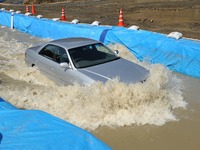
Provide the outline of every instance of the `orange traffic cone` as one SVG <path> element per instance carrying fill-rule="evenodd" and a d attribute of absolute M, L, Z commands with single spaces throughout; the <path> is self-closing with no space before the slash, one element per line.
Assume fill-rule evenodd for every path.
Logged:
<path fill-rule="evenodd" d="M 36 15 L 36 13 L 35 8 L 33 3 L 32 6 L 32 14 L 35 15 Z"/>
<path fill-rule="evenodd" d="M 119 20 L 118 26 L 125 26 L 123 19 L 122 9 L 120 9 Z"/>
<path fill-rule="evenodd" d="M 30 12 L 29 11 L 29 8 L 27 4 L 26 6 L 26 13 Z"/>
<path fill-rule="evenodd" d="M 62 21 L 66 21 L 67 19 L 65 16 L 65 11 L 63 7 L 62 10 L 62 14 L 60 20 Z"/>

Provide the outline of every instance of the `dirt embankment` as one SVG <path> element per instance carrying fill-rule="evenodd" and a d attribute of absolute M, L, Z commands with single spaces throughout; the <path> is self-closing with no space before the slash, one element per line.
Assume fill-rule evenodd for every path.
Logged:
<path fill-rule="evenodd" d="M 46 18 L 59 18 L 61 15 L 61 8 L 64 7 L 65 9 L 65 14 L 68 20 L 79 19 L 83 23 L 91 23 L 97 19 L 103 25 L 117 25 L 119 17 L 119 9 L 123 7 L 123 15 L 124 21 L 127 26 L 136 25 L 140 26 L 141 29 L 153 31 L 167 34 L 173 31 L 182 32 L 183 36 L 191 38 L 200 39 L 200 4 L 199 0 L 172 0 L 168 1 L 164 0 L 126 0 L 79 0 L 43 0 L 44 4 L 41 0 L 37 0 L 37 2 L 42 4 L 35 4 L 35 9 L 37 13 L 42 15 Z M 9 3 L 9 0 L 4 1 L 6 2 L 0 4 L 0 7 L 5 7 L 3 8 L 10 9 L 19 10 L 25 13 L 25 5 L 19 0 L 14 2 L 18 2 L 18 4 L 3 5 L 5 3 Z M 53 1 L 58 3 L 50 3 L 47 1 Z"/>

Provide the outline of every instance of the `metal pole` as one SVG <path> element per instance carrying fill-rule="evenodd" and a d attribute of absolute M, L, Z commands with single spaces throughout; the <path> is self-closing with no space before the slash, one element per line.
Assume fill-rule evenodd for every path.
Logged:
<path fill-rule="evenodd" d="M 14 12 L 11 12 L 11 29 L 14 29 Z"/>

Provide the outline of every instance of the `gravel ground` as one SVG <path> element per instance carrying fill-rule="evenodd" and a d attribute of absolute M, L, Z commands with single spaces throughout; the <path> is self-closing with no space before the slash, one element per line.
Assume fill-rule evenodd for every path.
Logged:
<path fill-rule="evenodd" d="M 132 25 L 136 25 L 143 29 L 167 34 L 174 31 L 177 31 L 182 33 L 184 37 L 199 39 L 200 31 L 200 4 L 199 0 L 142 0 L 81 0 L 69 0 L 65 1 L 59 0 L 63 2 L 35 4 L 35 9 L 38 14 L 42 15 L 46 18 L 59 18 L 61 15 L 61 8 L 64 7 L 65 9 L 65 14 L 68 20 L 79 19 L 83 23 L 91 23 L 96 20 L 100 22 L 103 25 L 117 25 L 119 17 L 119 9 L 123 7 L 123 18 L 126 25 L 128 27 Z M 6 0 L 2 3 L 0 3 L 0 7 L 5 7 L 3 8 L 10 9 L 19 10 L 25 13 L 25 6 L 21 0 L 16 0 L 14 1 L 10 0 Z M 28 8 L 31 9 L 31 6 Z M 18 4 L 11 4 L 16 3 Z"/>

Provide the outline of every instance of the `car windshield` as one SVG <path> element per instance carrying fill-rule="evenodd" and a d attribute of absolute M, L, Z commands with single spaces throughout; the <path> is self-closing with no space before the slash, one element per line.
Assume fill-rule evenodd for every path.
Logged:
<path fill-rule="evenodd" d="M 76 68 L 83 68 L 92 66 L 104 63 L 111 61 L 113 61 L 120 58 L 114 52 L 107 47 L 101 43 L 96 43 L 98 44 L 95 44 L 79 47 L 71 49 L 68 50 L 73 63 Z"/>

